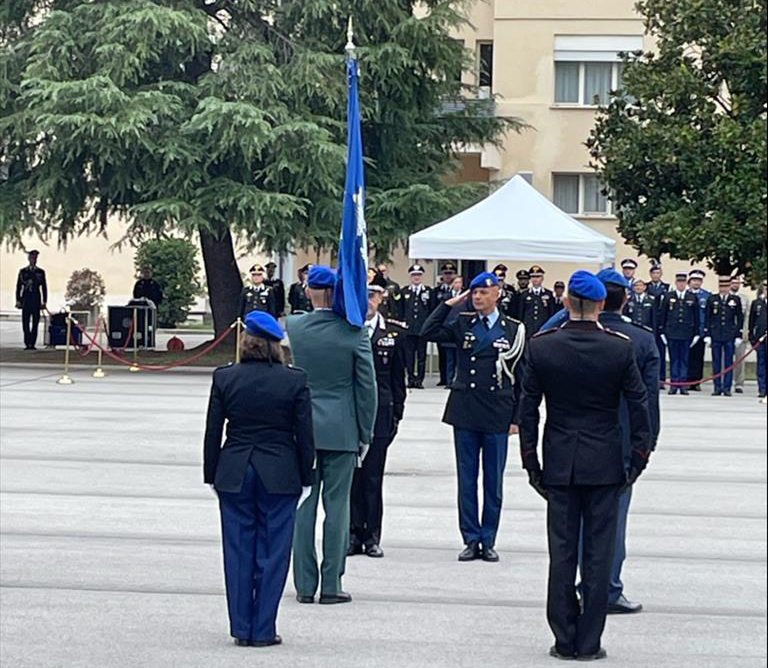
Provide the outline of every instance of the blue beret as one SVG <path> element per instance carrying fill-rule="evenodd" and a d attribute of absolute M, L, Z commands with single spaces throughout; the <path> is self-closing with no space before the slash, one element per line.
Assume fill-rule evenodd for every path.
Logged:
<path fill-rule="evenodd" d="M 602 270 L 597 274 L 597 278 L 605 285 L 611 284 L 620 286 L 624 288 L 629 288 L 629 281 L 621 274 L 614 269 L 607 268 Z"/>
<path fill-rule="evenodd" d="M 495 273 L 487 272 L 483 272 L 473 279 L 470 285 L 470 289 L 473 290 L 477 288 L 499 286 L 499 278 Z"/>
<path fill-rule="evenodd" d="M 319 289 L 334 288 L 337 281 L 337 273 L 329 267 L 320 265 L 312 267 L 309 271 L 307 282 L 310 288 Z"/>
<path fill-rule="evenodd" d="M 593 274 L 584 270 L 579 270 L 572 275 L 569 282 L 568 290 L 569 294 L 585 299 L 596 302 L 604 300 L 607 296 L 607 292 L 603 283 Z"/>
<path fill-rule="evenodd" d="M 255 310 L 248 313 L 245 317 L 245 328 L 248 334 L 259 337 L 281 341 L 285 335 L 277 320 L 273 316 L 267 312 Z"/>

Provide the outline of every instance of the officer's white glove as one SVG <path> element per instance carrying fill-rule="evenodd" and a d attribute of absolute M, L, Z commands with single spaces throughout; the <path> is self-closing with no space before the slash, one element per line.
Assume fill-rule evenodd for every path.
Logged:
<path fill-rule="evenodd" d="M 712 340 L 710 336 L 706 336 L 704 339 L 705 344 L 710 345 L 712 342 Z"/>
<path fill-rule="evenodd" d="M 297 504 L 297 509 L 301 507 L 307 500 L 311 496 L 312 490 L 312 486 L 302 486 L 302 491 Z"/>
<path fill-rule="evenodd" d="M 693 339 L 691 344 L 689 348 L 693 348 L 701 339 L 702 338 L 698 335 L 696 335 Z"/>
<path fill-rule="evenodd" d="M 360 443 L 359 446 L 359 454 L 360 464 L 362 465 L 370 450 L 370 444 Z"/>
<path fill-rule="evenodd" d="M 743 341 L 744 340 L 740 337 L 737 337 L 735 340 L 735 345 L 737 348 L 742 345 Z"/>
<path fill-rule="evenodd" d="M 669 345 L 668 344 L 668 341 L 666 335 L 662 333 L 661 337 L 660 337 L 665 346 Z"/>

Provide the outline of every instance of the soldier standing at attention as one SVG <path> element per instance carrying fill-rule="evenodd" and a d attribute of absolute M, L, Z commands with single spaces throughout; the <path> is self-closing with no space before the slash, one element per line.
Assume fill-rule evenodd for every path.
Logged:
<path fill-rule="evenodd" d="M 688 273 L 679 271 L 676 276 L 675 289 L 665 294 L 660 311 L 659 328 L 663 342 L 669 348 L 670 358 L 670 377 L 672 382 L 685 383 L 688 378 L 688 365 L 690 349 L 700 339 L 700 311 L 698 299 L 687 287 Z M 673 396 L 679 392 L 683 396 L 690 394 L 686 385 L 681 387 L 671 386 L 668 393 Z"/>
<path fill-rule="evenodd" d="M 625 488 L 634 483 L 647 465 L 652 440 L 646 391 L 637 365 L 634 346 L 628 337 L 605 328 L 597 320 L 607 295 L 606 287 L 591 273 L 579 270 L 570 278 L 567 305 L 571 320 L 559 328 L 540 332 L 528 343 L 520 415 L 520 437 L 522 461 L 532 487 L 548 501 L 547 524 L 550 557 L 547 616 L 556 641 L 549 654 L 557 659 L 597 660 L 607 656 L 600 643 L 607 615 L 613 551 L 616 537 L 619 498 Z M 623 396 L 629 413 L 630 467 L 626 472 L 619 410 Z M 538 457 L 540 406 L 546 398 L 547 417 L 543 440 L 543 470 Z M 575 583 L 581 534 L 583 609 L 577 599 Z"/>
<path fill-rule="evenodd" d="M 503 501 L 503 475 L 506 464 L 509 434 L 517 433 L 516 415 L 520 386 L 517 365 L 523 355 L 525 343 L 525 329 L 521 323 L 500 313 L 497 305 L 500 291 L 498 278 L 494 273 L 483 272 L 470 283 L 471 299 L 474 310 L 461 313 L 454 320 L 451 310 L 466 302 L 469 292 L 442 303 L 429 317 L 422 332 L 425 339 L 440 342 L 454 342 L 457 346 L 458 370 L 445 411 L 443 422 L 453 426 L 457 467 L 460 530 L 466 547 L 459 557 L 459 561 L 464 562 L 480 559 L 489 562 L 500 561 L 495 546 Z M 483 510 L 481 516 L 478 504 L 478 481 L 480 461 L 483 469 Z"/>
<path fill-rule="evenodd" d="M 623 276 L 627 281 L 631 291 L 635 281 L 635 275 L 638 265 L 637 261 L 633 259 L 629 258 L 622 261 L 621 265 Z"/>
<path fill-rule="evenodd" d="M 298 281 L 290 286 L 289 293 L 288 302 L 291 308 L 291 314 L 298 314 L 308 312 L 312 310 L 312 305 L 307 292 L 307 278 L 311 265 L 307 264 L 300 268 L 298 272 Z"/>
<path fill-rule="evenodd" d="M 545 273 L 541 266 L 535 265 L 529 270 L 530 286 L 519 295 L 518 319 L 525 325 L 527 338 L 532 337 L 555 312 L 554 294 L 542 286 Z"/>
<path fill-rule="evenodd" d="M 277 317 L 282 317 L 285 313 L 286 292 L 284 282 L 278 277 L 276 277 L 277 264 L 271 260 L 266 266 L 267 277 L 264 282 L 272 291 L 275 305 L 277 312 Z"/>
<path fill-rule="evenodd" d="M 434 290 L 435 305 L 451 298 L 452 294 L 452 283 L 457 274 L 457 266 L 452 262 L 447 262 L 440 267 L 441 282 Z M 447 372 L 447 356 L 445 346 L 438 343 L 439 377 L 438 387 L 444 387 L 448 385 Z"/>
<path fill-rule="evenodd" d="M 709 291 L 702 288 L 703 281 L 706 275 L 704 271 L 696 269 L 690 272 L 688 280 L 690 291 L 695 295 L 699 302 L 700 312 L 698 338 L 691 347 L 689 358 L 688 381 L 694 382 L 702 379 L 704 374 L 704 358 L 706 345 L 704 341 L 704 330 L 707 301 L 711 294 Z M 689 389 L 698 392 L 702 390 L 699 384 L 693 384 Z"/>
<path fill-rule="evenodd" d="M 515 317 L 518 309 L 518 295 L 517 291 L 513 285 L 506 283 L 508 268 L 505 264 L 499 264 L 493 269 L 493 273 L 499 278 L 500 296 L 498 307 L 503 314 L 511 317 Z"/>
<path fill-rule="evenodd" d="M 361 467 L 355 470 L 351 495 L 351 519 L 349 556 L 364 554 L 373 558 L 380 558 L 385 555 L 380 546 L 383 510 L 383 482 L 388 448 L 396 436 L 399 424 L 403 417 L 407 394 L 404 343 L 405 330 L 401 323 L 387 319 L 378 311 L 386 292 L 386 281 L 380 273 L 376 272 L 369 285 L 369 304 L 366 325 L 366 329 L 371 341 L 378 393 L 378 408 L 371 447 Z"/>
<path fill-rule="evenodd" d="M 746 316 L 750 311 L 750 300 L 748 295 L 742 291 L 742 279 L 738 276 L 731 278 L 731 292 L 740 299 L 742 306 L 742 311 Z M 746 367 L 747 361 L 746 359 L 737 365 L 734 371 L 734 378 L 735 392 L 738 394 L 743 394 L 746 375 Z M 744 332 L 742 335 L 743 342 L 736 347 L 735 355 L 736 359 L 741 359 L 746 355 L 748 347 L 745 342 L 748 338 L 748 332 Z"/>
<path fill-rule="evenodd" d="M 259 264 L 255 264 L 250 269 L 251 285 L 245 286 L 242 291 L 240 296 L 239 311 L 240 317 L 244 320 L 246 315 L 255 310 L 262 311 L 270 313 L 273 317 L 277 318 L 277 308 L 272 290 L 265 283 L 265 271 L 263 266 Z"/>
<path fill-rule="evenodd" d="M 521 269 L 516 273 L 517 287 L 518 296 L 529 287 L 530 281 L 530 275 L 527 269 Z M 518 312 L 519 314 L 519 307 Z"/>
<path fill-rule="evenodd" d="M 655 337 L 657 324 L 657 315 L 658 311 L 656 299 L 647 293 L 646 283 L 642 278 L 635 279 L 633 292 L 629 297 L 623 310 L 623 314 L 631 320 L 633 324 L 644 328 L 651 332 Z"/>
<path fill-rule="evenodd" d="M 423 384 L 426 373 L 427 342 L 420 334 L 423 326 L 435 305 L 435 300 L 433 290 L 423 284 L 424 269 L 420 264 L 415 264 L 409 268 L 411 283 L 402 289 L 399 301 L 399 320 L 405 324 L 407 328 L 405 352 L 406 357 L 408 380 L 408 387 L 416 389 L 423 389 Z"/>
<path fill-rule="evenodd" d="M 28 253 L 28 266 L 19 270 L 18 274 L 15 294 L 16 300 L 16 307 L 22 311 L 22 326 L 24 338 L 25 350 L 35 350 L 41 310 L 45 309 L 48 295 L 45 271 L 37 266 L 39 251 L 33 250 Z"/>
<path fill-rule="evenodd" d="M 384 278 L 386 282 L 386 291 L 382 305 L 380 307 L 379 312 L 387 318 L 392 318 L 397 319 L 399 316 L 399 305 L 400 285 L 390 277 L 388 264 L 382 262 L 377 265 L 376 269 Z"/>
<path fill-rule="evenodd" d="M 565 308 L 564 303 L 565 283 L 561 281 L 557 281 L 554 285 L 554 295 L 555 299 L 554 304 L 554 313 L 557 313 Z"/>
<path fill-rule="evenodd" d="M 766 398 L 766 360 L 768 356 L 766 354 L 766 332 L 768 329 L 768 305 L 766 302 L 768 290 L 768 282 L 763 281 L 761 293 L 755 301 L 751 304 L 748 327 L 749 336 L 749 340 L 753 347 L 762 340 L 762 343 L 757 350 L 757 367 L 758 387 L 759 397 L 761 401 L 765 402 Z"/>
<path fill-rule="evenodd" d="M 739 298 L 730 292 L 731 277 L 721 277 L 719 281 L 719 294 L 709 296 L 706 307 L 704 328 L 705 342 L 711 344 L 712 350 L 713 374 L 719 374 L 725 368 L 731 367 L 734 360 L 735 349 L 741 342 L 744 318 Z M 732 396 L 733 371 L 729 371 L 724 377 L 717 375 L 714 380 L 714 388 L 713 396 Z"/>
<path fill-rule="evenodd" d="M 651 261 L 650 274 L 651 280 L 646 291 L 655 299 L 657 310 L 656 319 L 657 323 L 657 328 L 655 332 L 656 342 L 660 357 L 660 382 L 663 390 L 663 383 L 666 379 L 666 360 L 667 348 L 662 338 L 662 333 L 658 327 L 660 320 L 660 311 L 664 296 L 670 290 L 670 285 L 662 281 L 663 273 L 663 267 L 659 261 L 655 260 Z"/>
<path fill-rule="evenodd" d="M 164 296 L 161 285 L 153 278 L 152 270 L 148 267 L 144 267 L 141 272 L 141 277 L 136 282 L 133 289 L 133 299 L 139 299 L 144 298 L 150 300 L 157 308 L 162 303 Z"/>

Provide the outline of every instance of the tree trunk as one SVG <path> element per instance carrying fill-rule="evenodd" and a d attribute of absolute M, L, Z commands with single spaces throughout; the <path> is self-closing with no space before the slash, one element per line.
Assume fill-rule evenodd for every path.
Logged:
<path fill-rule="evenodd" d="M 239 315 L 237 311 L 239 296 L 243 286 L 239 270 L 236 262 L 232 237 L 229 228 L 217 234 L 200 228 L 199 233 L 206 275 L 209 299 L 211 307 L 215 332 L 217 336 L 229 327 Z"/>

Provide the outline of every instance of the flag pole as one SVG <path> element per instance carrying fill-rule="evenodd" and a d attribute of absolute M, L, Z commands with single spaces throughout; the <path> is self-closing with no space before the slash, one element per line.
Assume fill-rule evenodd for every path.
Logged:
<path fill-rule="evenodd" d="M 356 47 L 354 42 L 353 20 L 351 14 L 348 19 L 347 34 L 347 43 L 345 49 L 347 55 L 349 59 L 356 59 Z"/>

